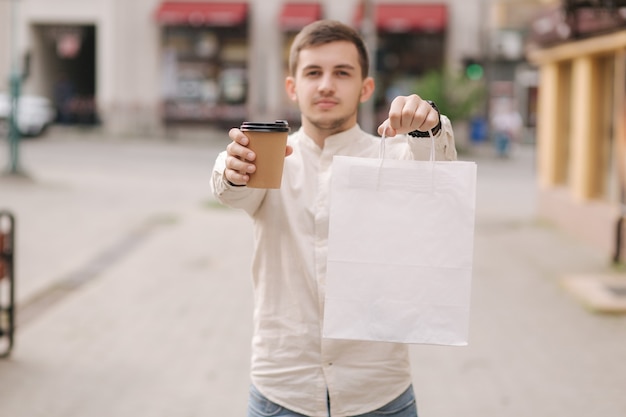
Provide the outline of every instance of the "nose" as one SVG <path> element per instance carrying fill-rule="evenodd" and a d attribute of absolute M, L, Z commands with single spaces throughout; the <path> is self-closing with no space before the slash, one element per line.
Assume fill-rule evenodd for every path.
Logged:
<path fill-rule="evenodd" d="M 335 88 L 334 81 L 332 77 L 332 74 L 326 74 L 320 78 L 320 82 L 318 87 L 318 91 L 323 94 L 326 94 L 333 93 Z"/>

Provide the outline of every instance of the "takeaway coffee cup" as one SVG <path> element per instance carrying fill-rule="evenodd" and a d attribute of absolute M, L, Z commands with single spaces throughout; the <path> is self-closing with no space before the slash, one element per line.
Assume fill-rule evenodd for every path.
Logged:
<path fill-rule="evenodd" d="M 252 150 L 256 155 L 254 163 L 257 166 L 255 172 L 251 174 L 247 186 L 253 188 L 280 188 L 281 184 L 287 139 L 289 128 L 287 121 L 277 121 L 273 123 L 266 123 L 246 122 L 242 123 L 240 130 L 249 138 L 249 143 L 248 148 Z"/>

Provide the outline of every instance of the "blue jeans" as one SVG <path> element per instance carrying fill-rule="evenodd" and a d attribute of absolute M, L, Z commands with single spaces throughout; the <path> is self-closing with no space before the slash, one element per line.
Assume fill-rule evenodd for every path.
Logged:
<path fill-rule="evenodd" d="M 507 133 L 499 132 L 495 136 L 495 145 L 498 156 L 503 157 L 507 156 L 510 152 L 511 140 L 510 136 Z"/>
<path fill-rule="evenodd" d="M 417 417 L 417 410 L 413 388 L 411 385 L 404 393 L 386 405 L 377 410 L 364 414 L 353 417 Z M 250 391 L 248 413 L 248 417 L 307 417 L 307 416 L 291 411 L 272 402 L 265 397 L 251 384 Z"/>

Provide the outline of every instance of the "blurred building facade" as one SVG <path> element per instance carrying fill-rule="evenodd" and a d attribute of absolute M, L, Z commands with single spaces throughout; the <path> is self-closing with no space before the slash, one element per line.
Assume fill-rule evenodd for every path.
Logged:
<path fill-rule="evenodd" d="M 626 253 L 622 241 L 622 218 L 625 214 L 626 154 L 626 136 L 624 124 L 626 120 L 626 1 L 557 1 L 533 22 L 528 47 L 528 57 L 540 69 L 540 86 L 538 102 L 540 116 L 537 134 L 538 152 L 539 213 L 563 228 L 603 249 L 616 260 L 621 260 Z"/>
<path fill-rule="evenodd" d="M 13 36 L 9 29 L 0 34 L 2 44 L 15 44 L 20 67 L 27 71 L 22 91 L 47 96 L 57 102 L 60 123 L 99 124 L 113 133 L 159 134 L 166 125 L 184 123 L 233 125 L 244 119 L 294 119 L 298 113 L 283 93 L 288 47 L 296 32 L 305 24 L 320 18 L 336 19 L 362 29 L 373 27 L 369 42 L 375 49 L 377 88 L 374 111 L 385 107 L 390 97 L 399 93 L 410 93 L 417 78 L 431 70 L 458 69 L 472 61 L 485 67 L 485 75 L 493 86 L 491 94 L 515 96 L 530 127 L 534 124 L 533 92 L 536 88 L 536 78 L 525 62 L 522 44 L 528 22 L 542 0 L 443 0 L 438 1 L 404 0 L 289 1 L 279 0 L 203 1 L 123 0 L 0 0 L 0 27 L 16 29 Z M 7 80 L 11 59 L 9 48 L 0 48 L 0 79 Z M 371 15 L 374 21 L 368 26 Z"/>

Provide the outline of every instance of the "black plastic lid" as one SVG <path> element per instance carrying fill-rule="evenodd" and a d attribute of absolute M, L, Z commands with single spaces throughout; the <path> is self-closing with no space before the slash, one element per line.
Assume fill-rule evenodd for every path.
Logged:
<path fill-rule="evenodd" d="M 262 122 L 243 122 L 240 128 L 243 131 L 272 132 L 288 132 L 290 129 L 288 125 L 287 121 L 282 120 L 278 120 L 272 123 Z"/>

